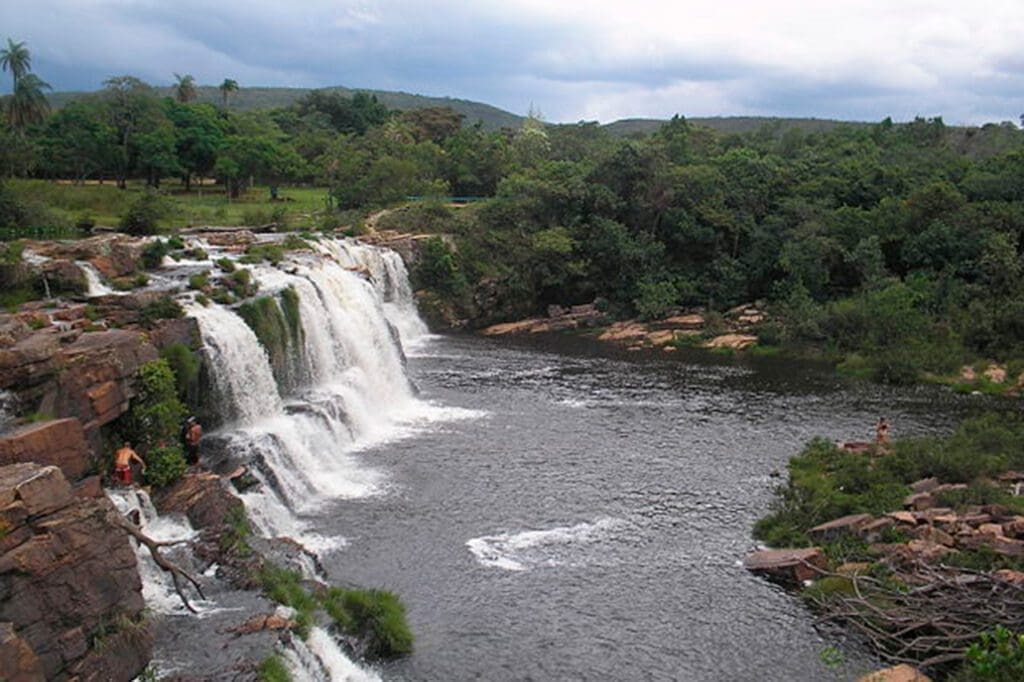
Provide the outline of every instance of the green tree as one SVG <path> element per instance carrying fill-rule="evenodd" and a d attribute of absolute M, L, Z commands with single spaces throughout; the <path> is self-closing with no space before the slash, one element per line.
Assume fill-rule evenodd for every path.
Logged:
<path fill-rule="evenodd" d="M 7 107 L 7 116 L 10 127 L 22 133 L 27 126 L 40 123 L 44 120 L 50 109 L 49 103 L 43 91 L 51 89 L 50 85 L 40 79 L 34 74 L 29 73 L 18 78 L 15 84 L 13 94 L 8 98 Z"/>
<path fill-rule="evenodd" d="M 181 103 L 186 104 L 194 100 L 197 95 L 197 91 L 194 78 L 191 74 L 182 75 L 174 73 L 175 80 L 174 91 L 176 100 Z"/>
<path fill-rule="evenodd" d="M 226 78 L 218 87 L 222 97 L 222 109 L 226 112 L 228 108 L 230 94 L 239 91 L 239 85 L 235 79 Z"/>
<path fill-rule="evenodd" d="M 31 71 L 31 55 L 24 41 L 15 43 L 9 36 L 7 42 L 7 47 L 0 50 L 0 66 L 5 72 L 9 70 L 11 72 L 13 81 L 12 86 L 12 92 L 17 90 L 18 81 Z"/>
<path fill-rule="evenodd" d="M 105 94 L 110 124 L 115 131 L 119 148 L 119 153 L 116 159 L 116 168 L 118 187 L 125 188 L 131 161 L 130 147 L 145 115 L 156 105 L 150 86 L 136 77 L 126 75 L 111 78 L 105 81 Z"/>

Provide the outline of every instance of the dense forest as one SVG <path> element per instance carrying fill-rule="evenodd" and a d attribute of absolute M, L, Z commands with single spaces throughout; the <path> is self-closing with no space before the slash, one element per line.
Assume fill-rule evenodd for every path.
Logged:
<path fill-rule="evenodd" d="M 895 382 L 915 380 L 924 372 L 945 373 L 980 357 L 1018 365 L 1024 357 L 1024 275 L 1021 252 L 1024 229 L 1024 136 L 1013 123 L 953 129 L 939 118 L 813 129 L 767 125 L 751 134 L 713 132 L 678 115 L 651 133 L 617 137 L 598 124 L 548 125 L 532 114 L 519 127 L 488 131 L 444 107 L 394 112 L 370 94 L 313 90 L 287 107 L 247 112 L 231 108 L 238 84 L 225 79 L 219 104 L 197 103 L 193 78 L 179 75 L 173 98 L 128 75 L 109 79 L 101 92 L 81 96 L 51 113 L 43 92 L 47 85 L 28 72 L 5 100 L 5 127 L 0 133 L 0 168 L 10 177 L 148 185 L 152 191 L 182 195 L 214 177 L 229 199 L 253 184 L 323 187 L 325 206 L 310 228 L 354 224 L 379 207 L 402 207 L 387 217 L 407 229 L 453 234 L 454 242 L 429 242 L 416 274 L 419 284 L 445 297 L 468 318 L 474 315 L 474 294 L 482 281 L 503 292 L 498 318 L 530 314 L 550 305 L 598 301 L 615 315 L 654 318 L 685 306 L 720 311 L 744 302 L 762 301 L 774 315 L 759 331 L 763 343 L 822 349 L 849 371 Z M 0 226 L 10 238 L 26 228 L 69 221 L 38 204 L 13 181 L 0 190 Z M 450 197 L 470 199 L 469 207 L 452 208 Z"/>

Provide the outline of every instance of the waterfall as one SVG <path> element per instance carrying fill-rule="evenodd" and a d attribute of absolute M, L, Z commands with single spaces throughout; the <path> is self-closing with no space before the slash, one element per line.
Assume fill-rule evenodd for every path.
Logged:
<path fill-rule="evenodd" d="M 320 627 L 312 627 L 306 642 L 293 638 L 283 653 L 293 680 L 297 682 L 381 682 L 381 677 L 374 672 L 360 667 L 345 655 L 331 636 Z"/>
<path fill-rule="evenodd" d="M 189 304 L 188 313 L 198 322 L 208 360 L 218 413 L 226 423 L 215 434 L 232 456 L 247 461 L 263 486 L 242 496 L 257 527 L 266 535 L 292 537 L 317 552 L 345 542 L 310 534 L 302 516 L 313 513 L 331 499 L 361 497 L 382 491 L 387 483 L 384 474 L 357 459 L 357 450 L 409 434 L 427 422 L 468 417 L 476 413 L 437 407 L 419 400 L 406 374 L 403 346 L 424 335 L 427 329 L 418 316 L 405 269 L 396 253 L 347 241 L 323 240 L 314 243 L 315 253 L 297 252 L 276 267 L 262 264 L 249 267 L 259 288 L 257 297 L 234 308 L 215 304 Z"/>
<path fill-rule="evenodd" d="M 87 296 L 92 297 L 107 295 L 115 293 L 113 289 L 103 283 L 100 273 L 91 263 L 84 261 L 76 261 L 76 265 L 81 269 L 86 279 L 87 285 Z"/>

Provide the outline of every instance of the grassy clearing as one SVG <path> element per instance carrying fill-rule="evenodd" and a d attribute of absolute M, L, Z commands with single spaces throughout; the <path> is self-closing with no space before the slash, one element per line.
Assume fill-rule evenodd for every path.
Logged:
<path fill-rule="evenodd" d="M 326 206 L 327 189 L 311 187 L 278 187 L 279 201 L 271 201 L 268 185 L 251 188 L 236 199 L 229 199 L 220 186 L 193 184 L 192 190 L 187 193 L 178 185 L 165 185 L 163 189 L 168 209 L 167 213 L 160 221 L 160 227 L 166 231 L 186 227 L 209 225 L 233 226 L 284 223 L 291 229 L 315 229 L 320 226 Z M 72 225 L 85 222 L 101 225 L 116 226 L 132 204 L 147 189 L 143 183 L 131 182 L 125 190 L 118 189 L 113 183 L 77 185 L 43 180 L 12 179 L 7 182 L 13 194 L 26 203 L 46 206 L 60 222 Z"/>

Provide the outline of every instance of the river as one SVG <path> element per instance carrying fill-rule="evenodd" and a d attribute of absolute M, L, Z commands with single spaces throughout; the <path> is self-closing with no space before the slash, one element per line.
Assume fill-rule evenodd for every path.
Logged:
<path fill-rule="evenodd" d="M 973 403 L 934 387 L 896 388 L 846 381 L 819 365 L 768 358 L 737 360 L 695 351 L 629 353 L 577 338 L 548 336 L 521 340 L 436 336 L 411 349 L 408 370 L 425 402 L 473 411 L 475 418 L 441 422 L 412 436 L 354 453 L 359 466 L 383 474 L 379 493 L 357 499 L 333 500 L 305 519 L 318 534 L 344 537 L 347 542 L 323 557 L 330 577 L 338 583 L 386 587 L 403 597 L 416 638 L 416 653 L 378 669 L 389 680 L 779 680 L 852 679 L 877 665 L 860 647 L 816 630 L 799 598 L 743 570 L 739 562 L 755 546 L 750 528 L 767 510 L 788 458 L 813 437 L 867 440 L 878 415 L 888 415 L 896 436 L 949 431 Z M 843 659 L 830 667 L 822 659 Z"/>

